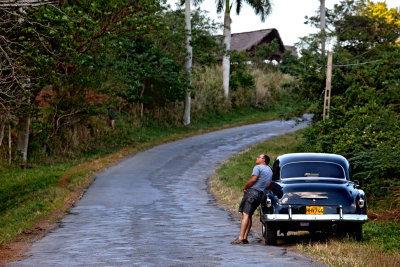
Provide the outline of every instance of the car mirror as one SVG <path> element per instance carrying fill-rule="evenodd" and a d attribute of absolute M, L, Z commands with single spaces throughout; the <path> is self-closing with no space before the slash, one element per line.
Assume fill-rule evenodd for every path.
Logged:
<path fill-rule="evenodd" d="M 354 180 L 353 182 L 355 186 L 355 188 L 360 188 L 360 185 L 358 180 Z"/>

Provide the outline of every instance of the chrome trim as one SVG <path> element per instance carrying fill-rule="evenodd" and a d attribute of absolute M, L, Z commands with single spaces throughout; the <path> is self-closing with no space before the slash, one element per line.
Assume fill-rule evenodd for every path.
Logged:
<path fill-rule="evenodd" d="M 292 209 L 290 204 L 288 207 L 288 210 L 289 220 L 292 220 Z"/>
<path fill-rule="evenodd" d="M 342 205 L 339 205 L 339 214 L 340 220 L 343 220 L 343 209 Z"/>
<path fill-rule="evenodd" d="M 364 222 L 368 221 L 368 217 L 367 215 L 353 214 L 342 214 L 342 216 L 339 214 L 325 214 L 321 215 L 301 214 L 288 214 L 264 214 L 263 219 L 269 221 L 345 221 Z"/>
<path fill-rule="evenodd" d="M 329 197 L 325 196 L 312 195 L 308 196 L 304 196 L 300 197 L 303 199 L 329 199 L 327 198 Z"/>

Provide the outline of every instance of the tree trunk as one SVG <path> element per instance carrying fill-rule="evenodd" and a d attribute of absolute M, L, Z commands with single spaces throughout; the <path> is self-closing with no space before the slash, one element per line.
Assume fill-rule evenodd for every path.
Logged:
<path fill-rule="evenodd" d="M 21 118 L 19 122 L 20 126 L 18 133 L 17 151 L 18 151 L 22 154 L 23 162 L 26 163 L 27 159 L 28 148 L 29 140 L 30 119 L 30 115 L 26 114 L 26 116 Z"/>
<path fill-rule="evenodd" d="M 189 82 L 189 86 L 186 90 L 185 95 L 184 109 L 183 120 L 182 120 L 184 125 L 189 125 L 190 123 L 191 98 L 191 88 L 190 90 L 191 83 L 192 61 L 192 47 L 190 43 L 191 41 L 191 19 L 190 0 L 185 0 L 185 20 L 186 40 L 186 44 L 187 56 L 185 66 L 188 77 Z"/>
<path fill-rule="evenodd" d="M 325 43 L 326 39 L 325 32 L 326 25 L 325 18 L 325 0 L 320 0 L 320 21 L 321 39 L 321 53 L 324 54 L 325 54 Z"/>
<path fill-rule="evenodd" d="M 226 99 L 228 99 L 229 94 L 229 90 L 230 68 L 230 57 L 229 53 L 231 44 L 231 26 L 230 9 L 228 4 L 225 8 L 224 25 L 224 43 L 226 51 L 226 52 L 223 57 L 223 80 L 224 94 Z"/>
<path fill-rule="evenodd" d="M 6 124 L 6 121 L 2 121 L 0 127 L 0 147 L 1 147 L 4 137 L 4 132 Z"/>

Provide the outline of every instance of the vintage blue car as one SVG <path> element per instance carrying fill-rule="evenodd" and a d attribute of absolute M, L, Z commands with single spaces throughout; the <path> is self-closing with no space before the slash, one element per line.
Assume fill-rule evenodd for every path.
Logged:
<path fill-rule="evenodd" d="M 348 233 L 357 240 L 362 240 L 362 225 L 368 220 L 366 199 L 364 191 L 360 189 L 358 181 L 351 181 L 350 166 L 348 161 L 342 156 L 334 154 L 312 153 L 295 153 L 282 155 L 276 158 L 273 164 L 273 170 L 272 187 L 267 191 L 261 203 L 260 218 L 263 226 L 262 231 L 267 245 L 276 245 L 278 232 L 286 236 L 288 231 L 308 231 L 312 234 L 317 231 Z"/>

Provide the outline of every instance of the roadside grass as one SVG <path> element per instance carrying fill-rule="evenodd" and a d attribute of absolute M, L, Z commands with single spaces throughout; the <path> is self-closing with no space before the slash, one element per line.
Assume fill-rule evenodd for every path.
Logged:
<path fill-rule="evenodd" d="M 36 168 L 28 169 L 21 169 L 15 165 L 10 167 L 5 164 L 0 164 L 0 246 L 9 243 L 19 234 L 27 231 L 34 226 L 36 221 L 48 217 L 58 209 L 69 209 L 63 205 L 74 200 L 82 194 L 84 189 L 88 187 L 92 181 L 95 173 L 114 164 L 128 156 L 157 145 L 194 135 L 225 128 L 274 119 L 278 118 L 283 109 L 268 112 L 251 108 L 246 109 L 238 109 L 233 112 L 216 115 L 210 115 L 194 122 L 189 127 L 179 126 L 165 126 L 157 124 L 152 124 L 138 128 L 126 121 L 117 121 L 115 131 L 110 130 L 108 135 L 103 137 L 110 143 L 107 147 L 98 147 L 84 154 L 78 154 L 69 158 L 41 159 L 34 162 Z M 53 223 L 60 215 L 56 218 L 47 218 Z"/>
<path fill-rule="evenodd" d="M 0 245 L 10 241 L 20 232 L 33 226 L 33 220 L 37 218 L 41 218 L 53 210 L 60 206 L 69 193 L 68 191 L 58 186 L 60 177 L 65 173 L 71 170 L 74 166 L 70 164 L 61 164 L 53 166 L 44 166 L 35 169 L 15 170 L 5 172 L 1 170 L 0 175 Z"/>
<path fill-rule="evenodd" d="M 324 263 L 334 266 L 400 266 L 400 224 L 394 222 L 380 221 L 371 221 L 364 224 L 364 237 L 362 242 L 357 242 L 350 238 L 342 236 L 332 235 L 326 235 L 319 233 L 312 237 L 304 232 L 291 233 L 286 239 L 283 239 L 283 244 L 294 248 L 302 252 L 313 256 L 318 260 Z M 267 153 L 271 158 L 271 165 L 274 158 L 282 154 L 295 152 L 299 152 L 297 146 L 302 140 L 302 129 L 293 133 L 269 139 L 261 143 L 257 144 L 225 161 L 217 170 L 215 175 L 210 178 L 210 191 L 224 208 L 235 214 L 239 215 L 237 208 L 240 202 L 242 195 L 241 187 L 249 180 L 252 168 L 255 164 L 256 157 L 260 154 Z M 258 211 L 254 216 L 259 217 Z"/>

